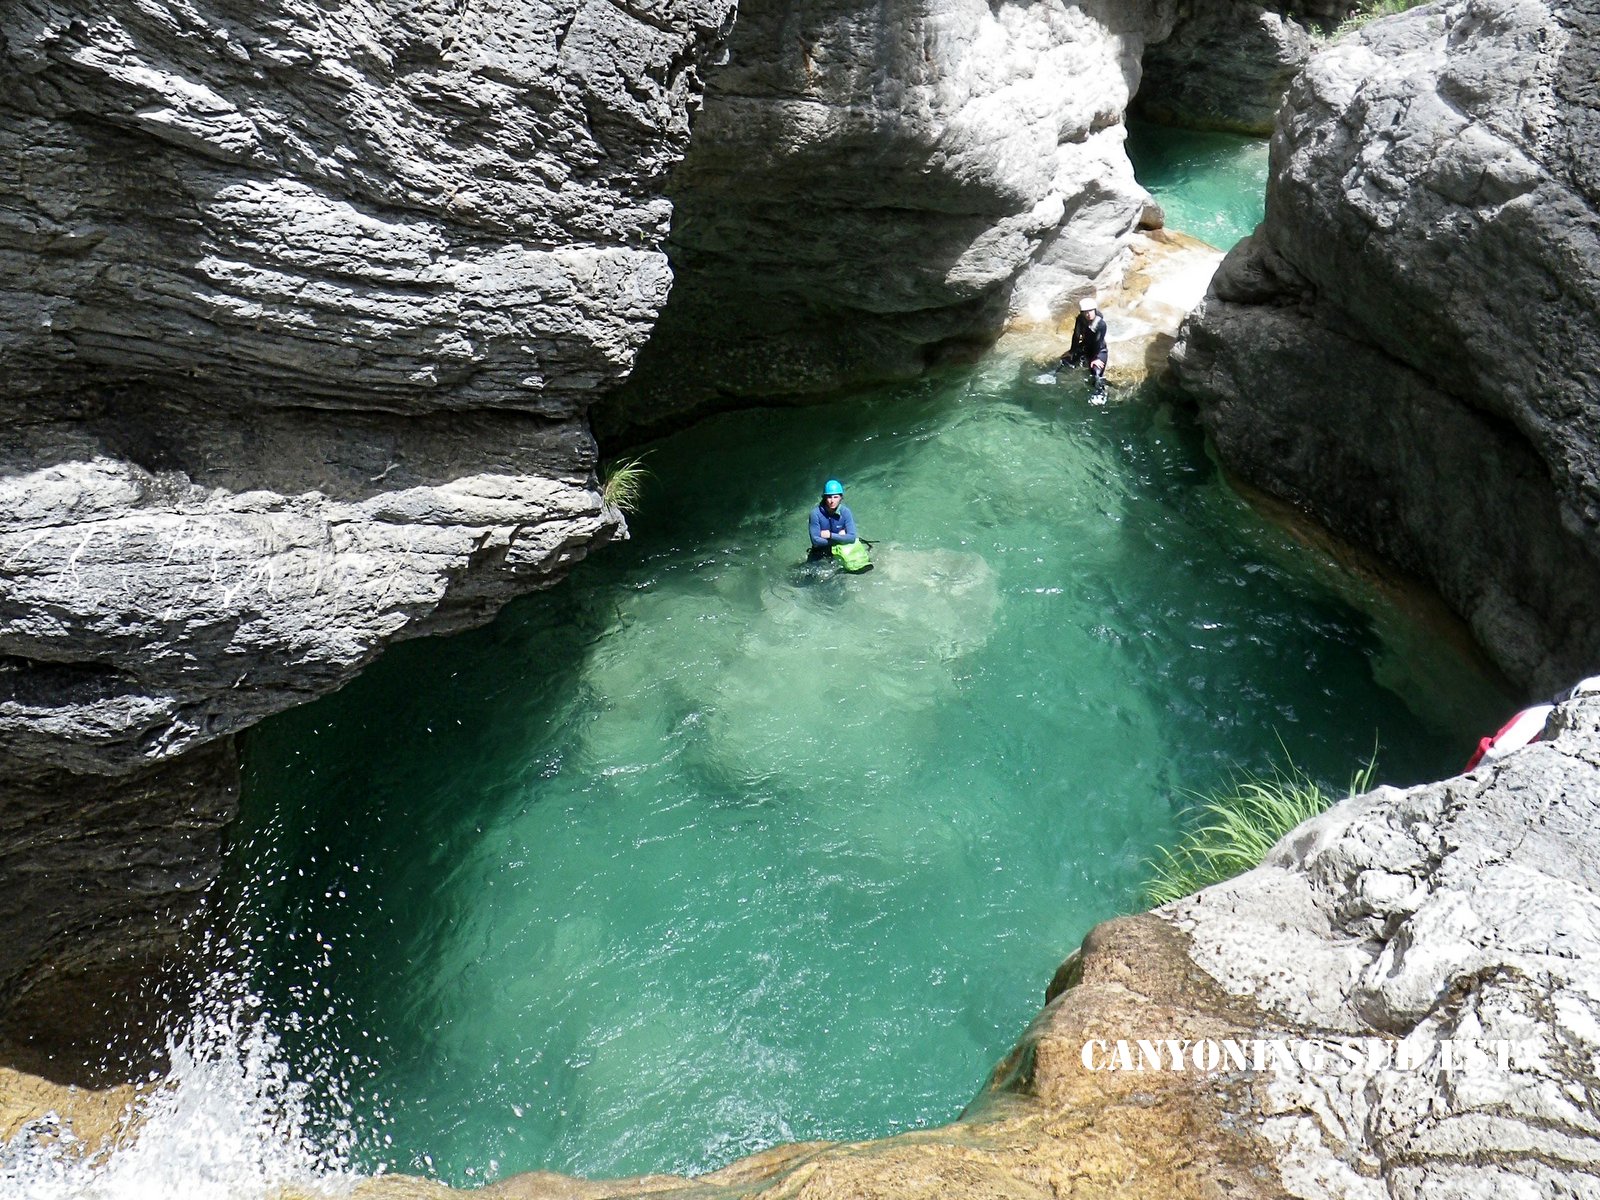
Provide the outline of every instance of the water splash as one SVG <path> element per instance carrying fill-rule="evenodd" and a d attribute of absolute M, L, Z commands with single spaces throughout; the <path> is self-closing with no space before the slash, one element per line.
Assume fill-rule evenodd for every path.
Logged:
<path fill-rule="evenodd" d="M 309 1084 L 292 1076 L 281 1051 L 279 1038 L 260 1018 L 252 996 L 221 1004 L 214 1002 L 168 1043 L 169 1073 L 149 1085 L 123 1114 L 116 1131 L 94 1146 L 79 1137 L 54 1113 L 32 1122 L 0 1149 L 0 1195 L 22 1200 L 267 1200 L 291 1189 L 304 1196 L 346 1196 L 357 1180 L 347 1166 L 352 1135 L 348 1123 L 329 1131 L 325 1120 L 313 1135 Z"/>

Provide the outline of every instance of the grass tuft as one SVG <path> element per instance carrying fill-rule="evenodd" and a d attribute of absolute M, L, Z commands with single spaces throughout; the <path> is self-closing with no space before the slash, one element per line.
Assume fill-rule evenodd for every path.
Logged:
<path fill-rule="evenodd" d="M 1330 37 L 1337 38 L 1361 27 L 1375 19 L 1394 15 L 1419 6 L 1432 0 L 1359 0 L 1350 15 L 1334 27 Z"/>
<path fill-rule="evenodd" d="M 603 504 L 617 508 L 626 515 L 636 511 L 645 480 L 650 474 L 641 456 L 615 461 L 604 475 L 601 489 Z"/>
<path fill-rule="evenodd" d="M 1258 865 L 1277 842 L 1293 828 L 1330 807 L 1341 797 L 1331 795 L 1286 756 L 1284 766 L 1276 766 L 1266 773 L 1243 772 L 1220 792 L 1200 797 L 1194 811 L 1203 823 L 1184 837 L 1175 850 L 1162 850 L 1160 858 L 1150 864 L 1155 874 L 1145 888 L 1144 899 L 1152 907 L 1183 898 L 1207 886 L 1230 879 Z M 1375 767 L 1375 759 L 1353 775 L 1347 796 L 1369 790 Z"/>

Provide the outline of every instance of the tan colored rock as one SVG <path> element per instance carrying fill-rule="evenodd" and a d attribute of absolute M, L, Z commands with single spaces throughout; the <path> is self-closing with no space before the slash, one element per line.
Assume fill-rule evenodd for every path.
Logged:
<path fill-rule="evenodd" d="M 139 1089 L 129 1083 L 98 1090 L 57 1085 L 44 1078 L 0 1066 L 0 1147 L 31 1125 L 47 1140 L 69 1132 L 85 1152 L 92 1152 L 127 1131 Z"/>
<path fill-rule="evenodd" d="M 1109 1073 L 1084 1067 L 1083 1044 L 1089 1038 L 1249 1036 L 1263 1024 L 1254 1006 L 1228 995 L 1190 961 L 1186 937 L 1161 918 L 1147 915 L 1114 920 L 1097 927 L 1052 983 L 1050 1002 L 962 1120 L 952 1125 L 864 1143 L 814 1143 L 777 1147 L 695 1180 L 664 1176 L 591 1182 L 540 1172 L 515 1176 L 481 1190 L 492 1200 L 595 1200 L 648 1195 L 668 1200 L 710 1200 L 738 1196 L 788 1200 L 1046 1200 L 1053 1197 L 1080 1200 L 1265 1200 L 1285 1194 L 1277 1184 L 1267 1144 L 1250 1131 L 1253 1099 L 1246 1084 L 1186 1073 Z M 365 1182 L 356 1193 L 359 1200 L 441 1200 L 455 1193 L 438 1185 L 401 1176 Z"/>
<path fill-rule="evenodd" d="M 1130 386 L 1163 374 L 1182 322 L 1204 297 L 1224 253 L 1187 234 L 1158 228 L 1134 234 L 1129 242 L 1130 264 L 1119 285 L 1097 294 L 1106 319 L 1110 360 L 1106 376 L 1115 385 Z M 1070 345 L 1075 310 L 1064 317 L 1055 314 L 1059 304 L 1014 318 L 1000 348 L 1025 357 L 1051 369 Z"/>

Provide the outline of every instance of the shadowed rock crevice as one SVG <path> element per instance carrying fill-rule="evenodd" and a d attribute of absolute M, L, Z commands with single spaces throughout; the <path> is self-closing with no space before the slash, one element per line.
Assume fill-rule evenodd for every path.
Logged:
<path fill-rule="evenodd" d="M 41 771 L 25 782 L 11 780 L 0 814 L 0 926 L 9 932 L 0 942 L 0 1054 L 8 1064 L 63 1082 L 97 1084 L 139 1077 L 153 1066 L 164 1022 L 183 1006 L 195 963 L 186 956 L 198 931 L 185 932 L 219 871 L 223 831 L 237 809 L 238 767 L 231 738 L 177 761 L 111 777 Z"/>
<path fill-rule="evenodd" d="M 1274 116 L 1288 86 L 1320 41 L 1358 8 L 1357 0 L 1309 0 L 1305 4 L 1274 0 L 1177 0 L 1171 36 L 1150 47 L 1143 60 L 1144 79 L 1135 102 L 1135 112 L 1156 122 L 1187 128 L 1265 135 L 1272 131 Z"/>

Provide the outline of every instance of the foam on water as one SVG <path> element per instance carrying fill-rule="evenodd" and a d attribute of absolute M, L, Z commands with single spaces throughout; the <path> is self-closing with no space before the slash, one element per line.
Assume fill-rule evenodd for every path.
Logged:
<path fill-rule="evenodd" d="M 144 1090 L 122 1117 L 119 1129 L 102 1144 L 91 1145 L 79 1139 L 53 1115 L 34 1121 L 0 1150 L 0 1195 L 16 1200 L 273 1200 L 290 1187 L 305 1195 L 335 1197 L 347 1194 L 356 1177 L 345 1168 L 350 1138 L 324 1126 L 311 1133 L 310 1084 L 291 1075 L 278 1036 L 267 1028 L 249 999 L 207 1005 L 182 1034 L 168 1040 L 169 1073 Z M 316 1086 L 338 1088 L 337 1079 Z"/>

